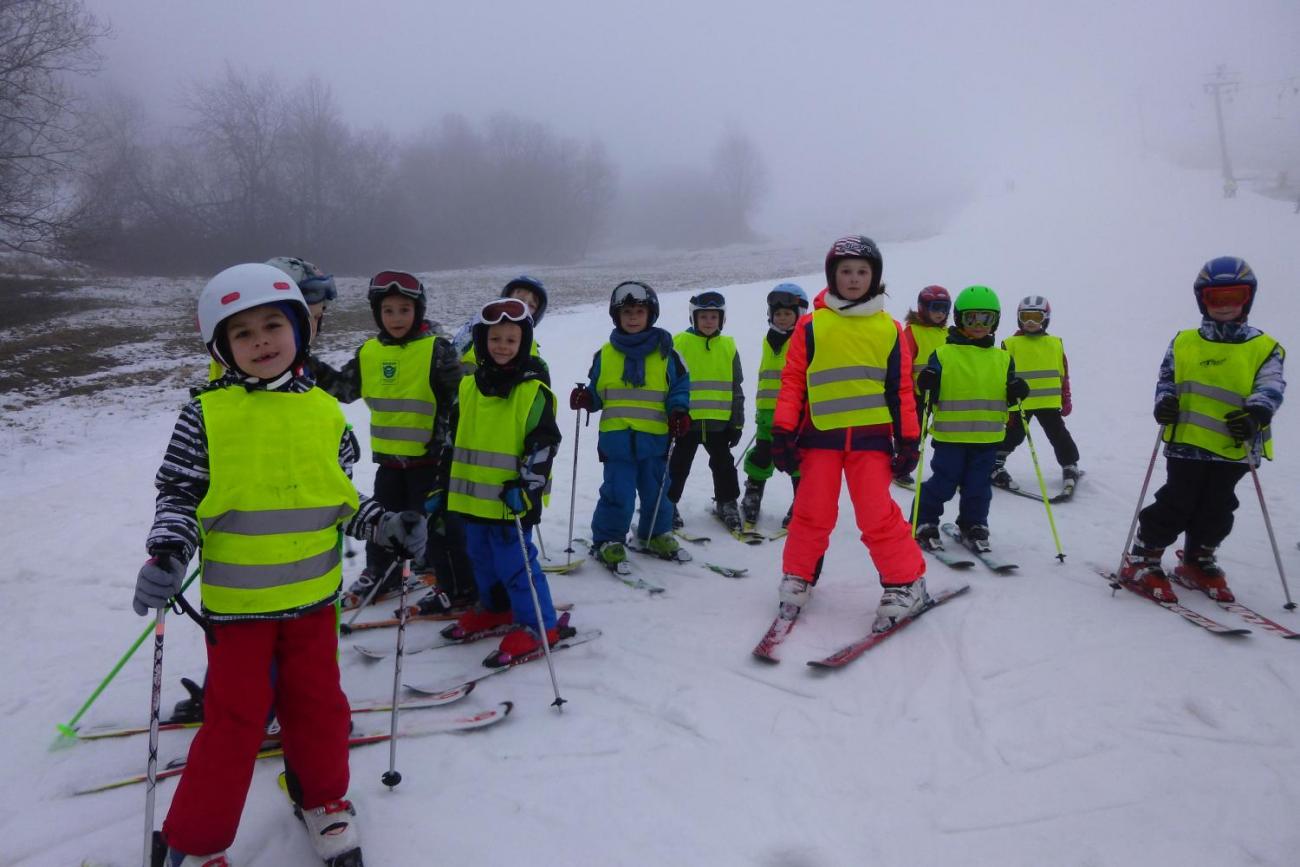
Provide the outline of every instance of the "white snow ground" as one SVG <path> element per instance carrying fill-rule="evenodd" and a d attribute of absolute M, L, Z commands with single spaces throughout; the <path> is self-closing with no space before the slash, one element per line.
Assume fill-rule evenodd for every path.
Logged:
<path fill-rule="evenodd" d="M 821 677 L 803 665 L 867 629 L 880 591 L 843 503 L 818 593 L 772 669 L 748 656 L 775 611 L 781 544 L 750 549 L 728 539 L 706 516 L 710 493 L 701 459 L 683 502 L 688 525 L 717 539 L 696 558 L 750 567 L 750 577 L 730 581 L 700 567 L 637 559 L 635 567 L 671 589 L 654 600 L 591 566 L 552 581 L 556 599 L 575 602 L 574 625 L 603 629 L 603 638 L 555 657 L 565 712 L 553 711 L 546 667 L 536 663 L 489 680 L 448 715 L 513 699 L 514 716 L 490 731 L 401 741 L 398 790 L 382 788 L 386 746 L 352 752 L 353 789 L 369 864 L 778 865 L 1292 865 L 1300 858 L 1300 733 L 1300 645 L 1257 630 L 1245 639 L 1216 638 L 1129 594 L 1114 597 L 1088 564 L 1116 561 L 1155 436 L 1149 401 L 1159 359 L 1174 331 L 1198 321 L 1189 286 L 1202 260 L 1229 252 L 1247 257 L 1263 281 L 1252 321 L 1296 347 L 1300 221 L 1287 204 L 1249 195 L 1224 201 L 1215 176 L 1121 162 L 1018 175 L 1015 192 L 982 201 L 936 239 L 884 246 L 892 312 L 900 318 L 920 285 L 989 283 L 1010 309 L 1022 294 L 1047 294 L 1070 358 L 1076 410 L 1069 420 L 1089 472 L 1074 501 L 1055 511 L 1068 561 L 1058 565 L 1042 506 L 998 492 L 992 516 L 995 546 L 1020 560 L 1018 575 L 956 574 L 931 564 L 932 588 L 970 581 L 974 589 L 840 672 Z M 7 564 L 0 577 L 3 658 L 0 814 L 0 865 L 136 864 L 141 845 L 143 787 L 69 798 L 76 785 L 144 770 L 143 738 L 46 749 L 55 733 L 144 625 L 128 604 L 153 506 L 152 477 L 184 392 L 166 392 L 117 391 L 44 404 L 0 429 L 0 470 L 6 507 L 0 533 Z M 259 765 L 232 857 L 237 865 L 308 865 L 317 862 L 275 784 L 276 763 Z M 1291 626 L 1250 481 L 1244 481 L 1237 528 L 1222 554 L 1241 600 Z M 1294 591 L 1300 591 L 1300 415 L 1288 405 L 1276 421 L 1278 459 L 1261 473 Z M 539 333 L 560 394 L 583 375 L 610 325 L 601 306 L 549 316 Z M 149 648 L 136 655 L 87 716 L 86 723 L 142 722 L 148 713 Z M 728 287 L 728 323 L 753 371 L 770 282 Z M 201 635 L 178 617 L 167 634 L 165 706 L 181 697 L 177 677 L 203 671 Z M 581 429 L 576 532 L 585 535 L 599 482 L 595 425 Z M 573 440 L 565 440 L 544 535 L 553 559 L 564 548 Z M 440 678 L 475 668 L 486 644 L 408 658 L 406 677 Z M 391 663 L 368 665 L 344 650 L 344 683 L 354 699 L 381 698 L 391 690 Z M 665 296 L 661 324 L 676 330 L 686 323 L 686 293 Z M 770 484 L 765 523 L 774 528 L 789 499 L 786 481 Z M 163 759 L 184 751 L 189 734 L 164 734 Z M 798 280 L 813 293 L 823 285 L 818 261 Z M 1032 476 L 1026 448 L 1011 466 L 1022 483 Z M 357 403 L 346 410 L 364 438 L 365 408 Z M 1196 609 L 1233 623 L 1204 599 L 1187 599 Z M 159 822 L 175 783 L 159 784 Z M 373 469 L 359 465 L 358 484 L 368 490 Z M 560 425 L 571 438 L 575 419 L 565 409 Z"/>

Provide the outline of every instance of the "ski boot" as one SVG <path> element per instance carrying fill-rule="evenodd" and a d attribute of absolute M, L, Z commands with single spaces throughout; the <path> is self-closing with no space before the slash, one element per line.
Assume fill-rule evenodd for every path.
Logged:
<path fill-rule="evenodd" d="M 743 527 L 739 509 L 735 500 L 719 501 L 715 503 L 715 514 L 733 534 L 742 531 Z"/>
<path fill-rule="evenodd" d="M 444 638 L 460 641 L 469 640 L 480 634 L 490 634 L 513 624 L 513 613 L 508 609 L 501 611 L 493 611 L 482 609 L 472 609 L 461 614 L 455 623 L 443 628 L 440 633 Z"/>
<path fill-rule="evenodd" d="M 925 579 L 922 575 L 910 584 L 896 585 L 886 585 L 877 609 L 873 631 L 880 632 L 894 628 L 901 621 L 915 615 L 925 604 L 929 598 L 926 589 Z"/>
<path fill-rule="evenodd" d="M 190 679 L 182 677 L 180 682 L 190 696 L 178 702 L 174 706 L 170 722 L 199 722 L 203 721 L 204 701 L 204 688 Z"/>
<path fill-rule="evenodd" d="M 1005 467 L 1006 454 L 999 453 L 996 457 L 991 476 L 992 484 L 997 487 L 1010 490 L 1015 488 L 1016 486 L 1011 476 Z"/>
<path fill-rule="evenodd" d="M 740 505 L 743 523 L 747 528 L 756 525 L 758 517 L 765 484 L 764 480 L 747 479 Z"/>
<path fill-rule="evenodd" d="M 1062 467 L 1062 476 L 1064 481 L 1070 483 L 1077 483 L 1083 474 L 1076 464 L 1070 464 Z"/>
<path fill-rule="evenodd" d="M 1173 570 L 1173 578 L 1182 586 L 1203 592 L 1213 600 L 1226 603 L 1235 601 L 1235 597 L 1226 581 L 1226 572 L 1217 564 L 1214 547 L 1190 547 L 1186 554 L 1182 551 L 1177 552 L 1179 562 Z"/>
<path fill-rule="evenodd" d="M 497 649 L 484 659 L 483 664 L 490 668 L 498 668 L 506 666 L 519 659 L 542 650 L 542 646 L 538 633 L 528 627 L 519 627 L 506 634 Z M 549 646 L 553 646 L 558 642 L 577 634 L 576 629 L 569 626 L 569 613 L 565 612 L 560 616 L 555 625 L 547 631 L 547 641 Z"/>
<path fill-rule="evenodd" d="M 671 529 L 674 531 L 684 529 L 684 521 L 679 512 L 677 505 L 674 503 L 672 506 L 672 518 Z"/>
<path fill-rule="evenodd" d="M 1150 547 L 1137 540 L 1129 553 L 1124 556 L 1123 564 L 1118 575 L 1120 581 L 1140 594 L 1159 602 L 1177 603 L 1177 598 L 1161 566 L 1161 559 L 1164 549 Z"/>
<path fill-rule="evenodd" d="M 897 484 L 904 487 L 915 487 L 915 478 L 909 473 L 901 473 L 893 476 L 893 481 Z"/>
<path fill-rule="evenodd" d="M 641 547 L 647 552 L 665 560 L 678 561 L 685 552 L 681 551 L 680 543 L 672 533 L 662 533 L 641 542 Z"/>
<path fill-rule="evenodd" d="M 363 867 L 360 845 L 360 835 L 357 827 L 355 809 L 350 801 L 338 798 L 312 810 L 295 809 L 306 828 L 317 855 L 330 867 Z"/>
<path fill-rule="evenodd" d="M 918 544 L 923 550 L 934 550 L 943 548 L 940 539 L 940 533 L 938 525 L 934 523 L 918 524 L 915 537 Z"/>
<path fill-rule="evenodd" d="M 448 615 L 466 610 L 471 603 L 469 599 L 455 597 L 435 587 L 424 596 L 420 598 L 412 605 L 408 607 L 408 616 L 431 616 Z M 401 608 L 394 611 L 394 617 L 401 617 Z"/>
<path fill-rule="evenodd" d="M 225 852 L 216 853 L 208 855 L 189 855 L 173 849 L 168 849 L 164 860 L 157 865 L 157 867 L 230 867 L 230 863 Z"/>
<path fill-rule="evenodd" d="M 612 569 L 627 560 L 626 549 L 622 543 L 615 541 L 608 541 L 592 547 L 590 554 L 603 565 Z"/>
<path fill-rule="evenodd" d="M 786 573 L 783 577 L 778 589 L 779 607 L 779 615 L 782 619 L 793 620 L 810 600 L 813 587 L 811 583 L 799 576 Z"/>

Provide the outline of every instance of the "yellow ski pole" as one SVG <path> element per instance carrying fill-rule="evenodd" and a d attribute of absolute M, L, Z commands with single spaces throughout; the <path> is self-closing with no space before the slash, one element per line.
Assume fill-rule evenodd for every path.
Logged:
<path fill-rule="evenodd" d="M 1042 498 L 1046 511 L 1057 553 L 1056 556 L 1059 562 L 1065 562 L 1065 555 L 1062 550 L 1061 544 L 1050 505 L 1050 501 L 1030 431 L 1028 421 L 1022 403 L 1017 403 L 1017 409 L 1030 451 Z"/>

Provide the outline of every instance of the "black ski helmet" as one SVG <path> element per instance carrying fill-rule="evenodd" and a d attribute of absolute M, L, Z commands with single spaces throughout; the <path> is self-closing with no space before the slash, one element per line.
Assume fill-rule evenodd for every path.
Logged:
<path fill-rule="evenodd" d="M 620 328 L 618 309 L 624 306 L 645 305 L 649 310 L 647 328 L 653 327 L 657 321 L 660 311 L 660 307 L 657 293 L 649 284 L 639 281 L 624 281 L 616 286 L 611 295 L 608 310 L 615 329 Z"/>
<path fill-rule="evenodd" d="M 415 326 L 416 330 L 425 317 L 426 305 L 425 287 L 419 279 L 409 272 L 390 270 L 384 270 L 373 276 L 369 284 L 367 296 L 372 310 L 372 315 L 377 326 L 384 331 L 380 310 L 383 299 L 389 295 L 395 294 L 413 300 L 415 305 Z"/>
<path fill-rule="evenodd" d="M 836 297 L 841 297 L 837 290 L 834 274 L 839 261 L 848 258 L 860 258 L 869 261 L 872 266 L 872 281 L 867 294 L 863 300 L 868 300 L 880 294 L 883 266 L 883 262 L 879 249 L 873 240 L 863 235 L 852 235 L 843 237 L 834 242 L 827 254 L 825 261 L 825 270 L 828 290 Z"/>
<path fill-rule="evenodd" d="M 537 300 L 537 308 L 532 317 L 534 327 L 540 325 L 548 306 L 548 293 L 542 281 L 529 275 L 520 275 L 507 283 L 501 291 L 500 298 L 509 297 L 514 290 L 523 289 L 533 294 Z"/>

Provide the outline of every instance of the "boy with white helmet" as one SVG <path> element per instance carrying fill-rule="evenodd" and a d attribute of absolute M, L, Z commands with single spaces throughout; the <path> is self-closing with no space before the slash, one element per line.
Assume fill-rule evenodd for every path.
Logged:
<path fill-rule="evenodd" d="M 213 384 L 183 408 L 157 477 L 157 511 L 147 542 L 150 558 L 139 572 L 133 605 L 138 614 L 163 607 L 179 592 L 189 558 L 201 548 L 201 601 L 211 628 L 204 718 L 162 830 L 169 867 L 211 864 L 233 842 L 271 703 L 275 702 L 286 758 L 296 772 L 296 800 L 319 856 L 334 863 L 361 863 L 355 812 L 347 800 L 349 707 L 339 684 L 335 604 L 341 584 L 340 530 L 406 554 L 425 545 L 424 521 L 418 513 L 387 513 L 376 503 L 358 496 L 349 476 L 359 450 L 336 402 L 303 376 L 301 367 L 310 335 L 309 310 L 299 289 L 279 270 L 263 263 L 225 269 L 206 285 L 199 300 L 199 327 L 210 354 L 233 374 Z"/>

